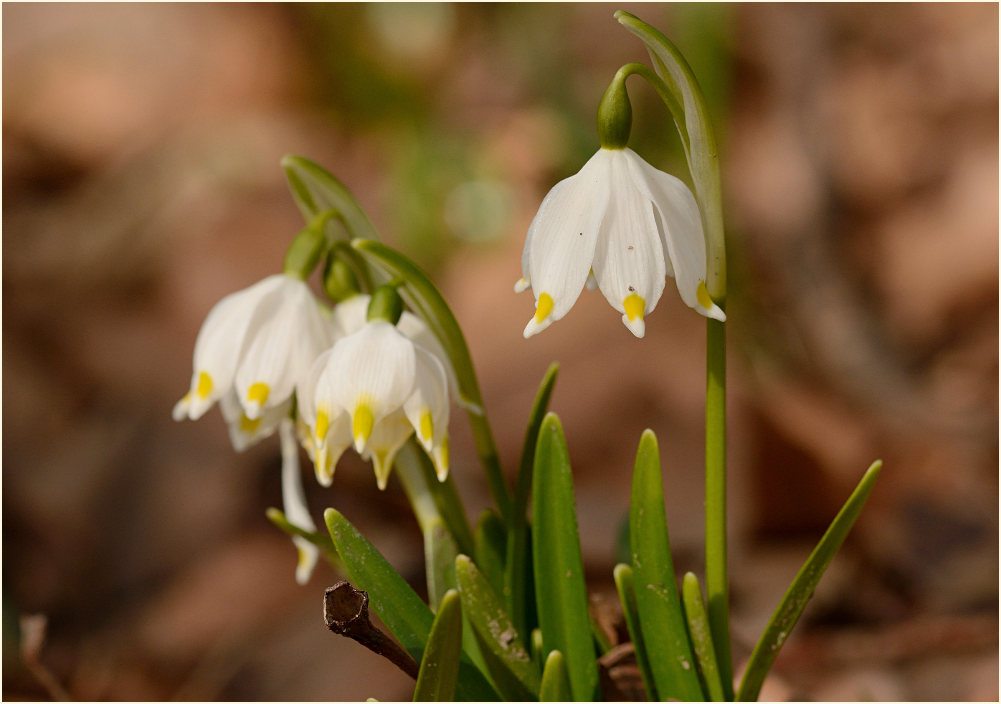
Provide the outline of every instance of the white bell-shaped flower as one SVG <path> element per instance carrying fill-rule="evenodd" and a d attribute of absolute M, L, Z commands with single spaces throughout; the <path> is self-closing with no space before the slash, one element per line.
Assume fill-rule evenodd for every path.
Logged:
<path fill-rule="evenodd" d="M 284 513 L 287 520 L 292 524 L 304 530 L 315 532 L 316 527 L 306 503 L 300 471 L 299 450 L 293 421 L 287 417 L 280 419 L 280 432 L 282 463 L 282 492 Z M 316 545 L 301 536 L 297 535 L 292 537 L 298 556 L 295 573 L 296 581 L 300 584 L 304 584 L 308 581 L 319 558 L 319 551 Z"/>
<path fill-rule="evenodd" d="M 316 357 L 333 344 L 336 329 L 304 281 L 285 274 L 275 274 L 248 288 L 225 297 L 210 311 L 196 341 L 191 389 L 174 407 L 174 419 L 201 417 L 215 402 L 219 401 L 235 447 L 240 450 L 274 431 L 282 417 L 288 414 L 296 384 L 307 373 Z"/>
<path fill-rule="evenodd" d="M 336 306 L 334 321 L 346 335 L 318 358 L 297 393 L 300 417 L 309 431 L 309 439 L 304 443 L 314 460 L 318 482 L 330 486 L 337 459 L 351 445 L 365 458 L 372 461 L 379 488 L 385 488 L 395 455 L 413 432 L 434 461 L 439 478 L 445 480 L 448 470 L 449 371 L 437 341 L 420 319 L 405 312 L 396 326 L 385 320 L 365 321 L 369 297 L 359 295 Z M 417 340 L 433 342 L 434 350 L 419 344 Z"/>
<path fill-rule="evenodd" d="M 536 313 L 523 331 L 526 338 L 541 331 L 568 312 L 584 287 L 599 288 L 633 334 L 642 338 L 645 332 L 644 316 L 653 311 L 662 294 L 666 276 L 674 277 L 683 302 L 703 315 L 724 321 L 725 314 L 711 299 L 706 288 L 706 245 L 696 199 L 682 181 L 653 167 L 628 148 L 615 149 L 601 148 L 577 174 L 557 183 L 547 195 L 529 228 L 522 259 L 523 278 L 514 286 L 517 292 L 532 287 L 536 300 Z"/>

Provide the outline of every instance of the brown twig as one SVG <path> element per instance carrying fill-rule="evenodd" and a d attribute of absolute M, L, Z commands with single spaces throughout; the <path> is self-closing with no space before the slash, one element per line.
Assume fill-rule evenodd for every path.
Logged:
<path fill-rule="evenodd" d="M 369 619 L 367 592 L 358 589 L 345 580 L 325 589 L 324 600 L 324 619 L 328 628 L 333 632 L 353 639 L 375 653 L 389 660 L 409 676 L 416 680 L 419 670 L 417 661 L 399 645 L 371 623 Z"/>

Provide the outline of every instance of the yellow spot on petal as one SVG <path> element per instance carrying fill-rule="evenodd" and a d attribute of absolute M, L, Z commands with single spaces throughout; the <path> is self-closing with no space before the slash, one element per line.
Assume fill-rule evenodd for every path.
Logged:
<path fill-rule="evenodd" d="M 420 415 L 419 424 L 419 432 L 421 441 L 425 443 L 429 442 L 433 435 L 433 421 L 431 413 L 429 409 L 424 409 Z"/>
<path fill-rule="evenodd" d="M 446 436 L 439 446 L 434 448 L 433 457 L 436 468 L 436 473 L 439 481 L 445 481 L 448 475 L 449 467 L 449 442 Z"/>
<path fill-rule="evenodd" d="M 262 382 L 256 382 L 249 387 L 247 395 L 247 400 L 250 402 L 256 402 L 263 406 L 267 400 L 270 393 L 270 389 L 268 385 Z"/>
<path fill-rule="evenodd" d="M 297 553 L 298 553 L 297 560 L 297 568 L 300 570 L 304 569 L 307 567 L 310 560 L 310 555 L 307 551 L 300 547 L 296 545 Z"/>
<path fill-rule="evenodd" d="M 199 400 L 204 400 L 211 394 L 214 384 L 210 375 L 207 372 L 203 371 L 199 373 L 196 389 L 196 394 Z"/>
<path fill-rule="evenodd" d="M 537 309 L 534 318 L 537 323 L 541 323 L 543 321 L 551 314 L 554 307 L 554 302 L 551 296 L 547 293 L 544 292 L 540 294 L 537 305 Z"/>
<path fill-rule="evenodd" d="M 255 433 L 261 424 L 261 418 L 253 419 L 248 418 L 245 414 L 241 414 L 241 417 L 239 421 L 239 430 L 245 434 L 251 435 Z"/>
<path fill-rule="evenodd" d="M 320 408 L 317 413 L 315 429 L 315 435 L 318 443 L 322 444 L 326 436 L 329 429 L 329 417 L 326 409 Z"/>
<path fill-rule="evenodd" d="M 352 420 L 352 430 L 356 445 L 363 447 L 371 435 L 374 425 L 374 416 L 372 411 L 368 404 L 364 402 L 360 402 L 355 409 Z"/>
<path fill-rule="evenodd" d="M 374 454 L 373 459 L 374 470 L 377 481 L 377 486 L 379 490 L 385 490 L 388 484 L 388 479 L 391 469 L 391 465 L 388 461 L 388 450 L 379 450 Z"/>
<path fill-rule="evenodd" d="M 645 307 L 645 300 L 636 293 L 632 293 L 623 300 L 624 311 L 627 317 L 630 322 L 643 318 Z"/>
<path fill-rule="evenodd" d="M 706 309 L 711 309 L 713 306 L 713 302 L 708 292 L 704 281 L 700 281 L 697 288 L 696 295 L 699 305 Z"/>

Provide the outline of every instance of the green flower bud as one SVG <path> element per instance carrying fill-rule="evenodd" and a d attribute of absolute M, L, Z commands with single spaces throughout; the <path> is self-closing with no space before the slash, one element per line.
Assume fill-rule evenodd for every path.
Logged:
<path fill-rule="evenodd" d="M 597 131 L 601 147 L 605 149 L 622 149 L 626 147 L 630 136 L 632 117 L 632 111 L 625 85 L 626 78 L 629 74 L 620 70 L 615 76 L 600 101 L 597 113 Z"/>
<path fill-rule="evenodd" d="M 309 226 L 297 234 L 288 248 L 284 258 L 284 274 L 303 280 L 307 279 L 316 266 L 327 245 L 327 240 L 322 228 Z"/>
<path fill-rule="evenodd" d="M 391 285 L 384 285 L 377 288 L 372 294 L 367 313 L 367 320 L 371 322 L 378 321 L 387 321 L 394 325 L 398 323 L 403 311 L 403 302 L 395 287 Z"/>
<path fill-rule="evenodd" d="M 323 274 L 323 287 L 327 296 L 334 302 L 341 302 L 352 297 L 360 292 L 359 283 L 351 266 L 338 257 L 331 255 L 327 260 Z"/>

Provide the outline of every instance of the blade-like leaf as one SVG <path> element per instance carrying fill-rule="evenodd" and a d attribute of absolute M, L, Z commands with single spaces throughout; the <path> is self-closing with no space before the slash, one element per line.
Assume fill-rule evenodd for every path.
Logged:
<path fill-rule="evenodd" d="M 545 662 L 540 690 L 539 701 L 562 702 L 569 701 L 572 695 L 565 659 L 560 651 L 556 650 L 550 652 Z"/>
<path fill-rule="evenodd" d="M 456 560 L 456 574 L 464 612 L 471 622 L 478 637 L 482 652 L 495 687 L 506 699 L 516 701 L 536 699 L 539 686 L 539 672 L 505 612 L 502 603 L 485 578 L 468 556 L 460 555 Z"/>
<path fill-rule="evenodd" d="M 437 288 L 425 272 L 411 260 L 393 249 L 372 240 L 356 239 L 351 244 L 375 268 L 403 282 L 398 290 L 407 305 L 421 316 L 441 343 L 455 373 L 458 389 L 459 402 L 467 411 L 478 454 L 484 467 L 492 494 L 505 524 L 509 524 L 511 509 L 511 496 L 500 467 L 497 450 L 489 424 L 483 410 L 483 401 L 465 338 L 454 315 Z"/>
<path fill-rule="evenodd" d="M 492 510 L 486 509 L 481 514 L 474 534 L 476 563 L 498 595 L 504 595 L 504 563 L 506 552 L 506 544 L 507 535 L 502 521 Z"/>
<path fill-rule="evenodd" d="M 658 694 L 662 698 L 696 701 L 704 699 L 687 633 L 676 584 L 666 519 L 659 454 L 656 438 L 652 431 L 646 429 L 642 436 L 637 454 L 633 477 L 630 510 L 630 541 L 634 574 L 634 589 L 644 643 Z"/>
<path fill-rule="evenodd" d="M 613 575 L 628 630 L 649 701 L 660 701 L 657 692 L 643 638 L 635 597 L 633 569 L 627 564 L 617 564 L 613 571 Z"/>
<path fill-rule="evenodd" d="M 359 238 L 379 239 L 377 232 L 362 208 L 344 185 L 330 173 L 315 163 L 303 157 L 287 154 L 281 162 L 294 198 L 307 224 L 320 214 L 331 210 L 341 217 L 330 218 L 325 227 L 331 241 Z"/>
<path fill-rule="evenodd" d="M 441 601 L 448 591 L 455 588 L 454 561 L 459 553 L 455 543 L 439 517 L 431 521 L 423 528 L 429 605 L 433 610 L 440 608 Z"/>
<path fill-rule="evenodd" d="M 570 462 L 561 424 L 556 414 L 548 413 L 542 423 L 536 449 L 533 476 L 533 554 L 536 600 L 545 653 L 559 649 L 565 656 L 574 699 L 578 701 L 591 701 L 597 693 L 598 671 L 591 633 L 589 612 L 577 523 Z"/>
<path fill-rule="evenodd" d="M 725 701 L 724 688 L 721 680 L 704 601 L 698 579 L 695 574 L 688 572 L 683 576 L 682 593 L 686 620 L 689 634 L 706 691 L 711 701 L 717 702 Z"/>
<path fill-rule="evenodd" d="M 559 369 L 558 363 L 553 363 L 549 367 L 541 383 L 532 407 L 524 440 L 514 494 L 514 501 L 508 536 L 505 572 L 505 593 L 509 612 L 520 635 L 526 638 L 537 622 L 534 599 L 530 531 L 528 525 L 526 511 L 531 488 L 536 446 L 540 428 L 546 412 Z"/>
<path fill-rule="evenodd" d="M 412 701 L 454 701 L 462 647 L 462 616 L 460 596 L 456 590 L 449 590 L 442 598 L 431 629 L 421 664 Z"/>
<path fill-rule="evenodd" d="M 334 544 L 343 560 L 351 581 L 355 587 L 367 592 L 373 609 L 404 648 L 419 662 L 421 658 L 434 617 L 430 609 L 373 545 L 336 509 L 328 508 L 324 513 L 324 518 Z"/>
<path fill-rule="evenodd" d="M 785 594 L 753 651 L 737 692 L 737 701 L 756 701 L 767 673 L 811 597 L 818 583 L 858 516 L 867 499 L 882 468 L 882 462 L 878 459 L 870 466 L 849 498 L 837 515 L 795 578 Z"/>

